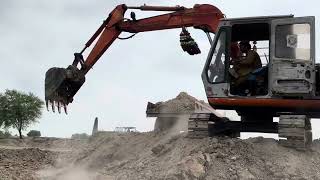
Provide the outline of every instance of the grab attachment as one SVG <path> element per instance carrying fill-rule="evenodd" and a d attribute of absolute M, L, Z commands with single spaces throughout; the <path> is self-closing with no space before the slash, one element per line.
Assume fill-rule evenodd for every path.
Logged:
<path fill-rule="evenodd" d="M 180 35 L 180 44 L 183 50 L 184 51 L 185 51 L 189 54 L 191 55 L 200 54 L 201 52 L 197 44 L 191 36 L 190 34 L 185 27 L 183 27 L 181 32 Z"/>

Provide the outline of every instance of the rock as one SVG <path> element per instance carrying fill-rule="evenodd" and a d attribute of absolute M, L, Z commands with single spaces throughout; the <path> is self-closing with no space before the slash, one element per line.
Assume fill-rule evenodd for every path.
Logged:
<path fill-rule="evenodd" d="M 269 161 L 265 162 L 265 163 L 268 168 L 272 168 L 273 166 L 274 165 L 270 162 Z"/>
<path fill-rule="evenodd" d="M 210 154 L 206 153 L 204 155 L 206 161 L 210 163 L 211 161 L 211 159 Z"/>
<path fill-rule="evenodd" d="M 187 158 L 182 161 L 179 165 L 186 173 L 197 179 L 198 179 L 204 175 L 205 173 L 205 169 L 204 164 L 197 159 L 197 158 L 190 156 L 187 157 Z"/>
<path fill-rule="evenodd" d="M 275 177 L 280 178 L 284 178 L 284 174 L 281 172 L 275 172 L 274 175 Z"/>
<path fill-rule="evenodd" d="M 237 175 L 232 175 L 230 178 L 230 180 L 238 180 L 238 179 Z"/>
<path fill-rule="evenodd" d="M 165 147 L 163 144 L 160 144 L 158 145 L 151 149 L 151 150 L 155 155 L 159 155 L 161 152 Z"/>
<path fill-rule="evenodd" d="M 255 180 L 256 178 L 251 172 L 250 173 L 248 169 L 244 169 L 246 170 L 239 171 L 238 174 L 240 180 Z"/>
<path fill-rule="evenodd" d="M 228 156 L 224 153 L 220 152 L 219 152 L 215 155 L 217 159 L 218 158 L 222 158 L 222 159 Z"/>
<path fill-rule="evenodd" d="M 218 143 L 218 139 L 213 137 L 211 139 L 210 137 L 210 142 L 213 144 L 217 144 Z"/>
<path fill-rule="evenodd" d="M 265 139 L 263 137 L 259 136 L 260 137 L 249 138 L 248 140 L 253 143 L 259 143 L 263 141 Z"/>
<path fill-rule="evenodd" d="M 235 142 L 234 142 L 231 138 L 228 142 L 229 147 L 232 148 L 236 146 Z"/>
<path fill-rule="evenodd" d="M 230 159 L 234 161 L 238 159 L 237 158 L 236 156 L 232 156 Z"/>

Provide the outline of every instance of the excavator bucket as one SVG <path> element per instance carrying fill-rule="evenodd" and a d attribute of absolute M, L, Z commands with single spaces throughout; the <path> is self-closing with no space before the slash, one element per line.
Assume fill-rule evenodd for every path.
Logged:
<path fill-rule="evenodd" d="M 47 109 L 49 110 L 48 105 L 49 107 L 49 103 L 52 107 L 52 111 L 55 112 L 55 107 L 57 107 L 59 114 L 61 111 L 61 107 L 63 107 L 66 114 L 67 112 L 67 105 L 73 101 L 73 97 L 83 84 L 85 82 L 85 78 L 84 73 L 83 73 L 78 69 L 74 66 L 71 65 L 67 68 L 59 68 L 55 67 L 51 68 L 46 72 L 45 83 L 45 98 Z"/>

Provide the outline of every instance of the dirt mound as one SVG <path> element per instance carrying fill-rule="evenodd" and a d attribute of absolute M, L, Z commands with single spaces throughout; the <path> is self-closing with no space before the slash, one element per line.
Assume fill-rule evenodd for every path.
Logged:
<path fill-rule="evenodd" d="M 70 168 L 59 169 L 59 174 L 54 177 L 58 179 L 69 174 L 73 174 L 74 169 L 80 169 L 87 174 L 88 179 L 121 179 L 125 180 L 130 179 L 201 179 L 266 179 L 320 179 L 320 175 L 318 172 L 320 168 L 319 144 L 316 141 L 312 150 L 307 152 L 298 151 L 280 146 L 275 139 L 253 138 L 245 140 L 224 138 L 188 139 L 184 133 L 174 136 L 169 136 L 165 133 L 131 133 L 127 134 L 115 133 L 100 133 L 92 139 L 83 148 L 73 152 L 72 156 L 69 160 Z"/>
<path fill-rule="evenodd" d="M 11 149 L 6 149 L 0 148 L 0 180 L 9 180 L 18 179 L 29 180 L 38 179 L 36 173 L 37 171 L 46 167 L 53 166 L 57 157 L 58 157 L 58 153 L 49 151 L 41 150 L 37 148 L 33 148 Z"/>
<path fill-rule="evenodd" d="M 222 137 L 218 138 L 190 139 L 183 133 L 170 137 L 167 132 L 156 133 L 152 132 L 146 133 L 128 133 L 100 132 L 86 141 L 77 141 L 74 146 L 68 146 L 69 151 L 44 150 L 37 148 L 28 148 L 0 145 L 0 179 L 28 179 L 55 180 L 106 180 L 177 179 L 201 179 L 208 180 L 217 179 L 221 180 L 230 179 L 320 179 L 320 149 L 320 142 L 315 140 L 311 150 L 305 152 L 279 146 L 276 140 L 259 137 L 244 140 Z M 42 141 L 46 147 L 48 142 L 58 142 L 58 139 Z M 38 141 L 28 143 L 37 145 Z M 58 149 L 52 145 L 52 149 Z"/>
<path fill-rule="evenodd" d="M 138 180 L 150 179 L 155 180 L 165 179 L 174 180 L 182 179 L 189 180 L 199 179 L 208 180 L 216 180 L 283 179 L 320 179 L 320 141 L 315 140 L 310 151 L 300 151 L 280 146 L 277 140 L 259 137 L 244 140 L 224 137 L 197 139 L 186 138 L 186 133 L 172 132 L 168 131 L 140 133 L 99 132 L 87 140 L 48 138 L 27 138 L 23 140 L 13 139 L 0 140 L 0 179 L 30 179 L 53 180 Z M 168 101 L 157 103 L 155 107 L 159 111 L 189 113 L 194 111 L 194 102 L 199 101 L 186 93 L 180 93 L 177 97 Z"/>
<path fill-rule="evenodd" d="M 71 149 L 76 149 L 84 144 L 82 143 L 88 141 L 85 139 L 71 139 L 63 138 L 43 137 L 35 137 L 29 138 L 31 137 L 27 137 L 23 139 L 14 138 L 2 139 L 0 139 L 0 147 L 15 148 L 38 148 L 43 150 L 58 151 L 67 151 Z"/>
<path fill-rule="evenodd" d="M 177 97 L 164 102 L 160 102 L 156 103 L 152 110 L 155 112 L 164 113 L 190 113 L 194 112 L 195 108 L 195 102 L 205 103 L 204 101 L 200 101 L 193 97 L 189 95 L 185 92 L 181 92 Z"/>

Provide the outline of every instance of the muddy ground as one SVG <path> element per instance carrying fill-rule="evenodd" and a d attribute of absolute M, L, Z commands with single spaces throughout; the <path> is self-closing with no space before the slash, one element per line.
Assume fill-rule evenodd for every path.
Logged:
<path fill-rule="evenodd" d="M 108 179 L 112 180 L 129 179 L 202 179 L 274 179 L 320 179 L 320 144 L 318 140 L 314 141 L 311 151 L 300 151 L 280 146 L 275 139 L 255 138 L 245 140 L 225 138 L 187 139 L 185 133 L 174 135 L 166 133 L 125 133 L 101 132 L 87 140 L 80 140 L 49 138 L 40 138 L 20 140 L 14 139 L 0 139 L 0 179 L 20 179 L 71 180 Z"/>

